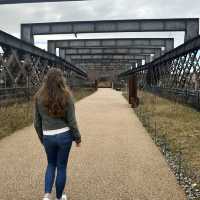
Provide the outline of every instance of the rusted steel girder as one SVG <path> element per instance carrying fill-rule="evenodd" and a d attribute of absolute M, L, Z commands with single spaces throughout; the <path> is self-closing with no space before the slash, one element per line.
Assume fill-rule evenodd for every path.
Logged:
<path fill-rule="evenodd" d="M 73 1 L 87 1 L 85 0 L 0 0 L 0 4 L 14 4 L 29 3 L 35 3 L 50 2 L 58 2 Z"/>

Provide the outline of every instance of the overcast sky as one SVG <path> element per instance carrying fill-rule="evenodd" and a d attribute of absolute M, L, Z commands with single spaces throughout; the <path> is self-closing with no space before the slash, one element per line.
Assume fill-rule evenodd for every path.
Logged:
<path fill-rule="evenodd" d="M 93 20 L 116 19 L 137 19 L 160 18 L 170 18 L 177 17 L 181 18 L 192 17 L 200 17 L 200 0 L 152 0 L 89 0 L 91 1 L 75 2 L 44 3 L 36 4 L 28 4 L 6 5 L 0 5 L 0 29 L 19 37 L 21 23 L 44 22 L 70 21 L 77 20 Z M 126 33 L 114 35 L 109 33 L 106 37 L 175 37 L 176 41 L 176 46 L 183 42 L 183 33 L 166 32 L 161 34 L 157 33 Z M 75 36 L 57 36 L 37 36 L 36 41 L 37 45 L 43 48 L 46 48 L 46 40 L 49 39 L 72 38 Z M 81 35 L 77 38 L 88 38 L 105 37 L 105 35 L 99 34 L 88 35 L 88 34 Z"/>

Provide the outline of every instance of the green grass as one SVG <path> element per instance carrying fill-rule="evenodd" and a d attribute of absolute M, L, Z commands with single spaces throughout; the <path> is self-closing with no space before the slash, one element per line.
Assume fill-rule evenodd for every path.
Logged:
<path fill-rule="evenodd" d="M 0 106 L 0 139 L 11 134 L 17 130 L 21 129 L 27 126 L 31 125 L 31 124 L 33 120 L 33 104 L 30 100 L 30 102 L 20 103 L 18 103 L 6 106 Z M 84 88 L 79 88 L 81 89 L 76 89 L 72 92 L 76 101 L 77 101 L 93 93 L 94 91 L 94 89 Z"/>

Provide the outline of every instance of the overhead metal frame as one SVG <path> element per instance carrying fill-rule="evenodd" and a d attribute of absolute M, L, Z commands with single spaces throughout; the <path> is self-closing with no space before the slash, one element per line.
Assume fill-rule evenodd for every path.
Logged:
<path fill-rule="evenodd" d="M 150 62 L 150 54 L 155 54 L 156 52 L 156 57 L 159 57 L 161 52 L 161 47 L 166 46 L 167 51 L 174 48 L 174 39 L 172 38 L 118 38 L 114 38 L 112 39 L 92 39 L 70 40 L 62 40 L 48 41 L 48 47 L 52 52 L 52 48 L 55 53 L 57 47 L 61 50 L 59 55 L 63 58 L 68 60 L 72 62 L 75 62 L 77 66 L 81 66 L 77 63 L 77 60 L 73 60 L 71 61 L 71 56 L 75 56 L 77 59 L 77 55 L 81 55 L 81 53 L 87 53 L 85 52 L 92 54 L 93 52 L 94 56 L 98 51 L 100 54 L 100 51 L 107 52 L 114 51 L 111 53 L 116 53 L 117 50 L 120 53 L 117 55 L 126 55 L 128 49 L 130 55 L 135 53 L 135 54 L 139 53 L 141 55 L 149 55 L 145 57 L 141 57 L 145 60 L 145 62 Z M 76 54 L 72 55 L 65 55 L 64 48 L 63 48 L 59 48 L 61 44 L 61 47 L 65 47 L 66 45 L 66 51 L 70 50 Z M 135 45 L 133 44 L 138 45 L 138 48 L 135 48 L 135 46 L 127 46 L 130 45 Z M 86 57 L 91 56 L 86 54 L 85 54 Z M 137 64 L 141 65 L 141 61 Z M 128 45 L 126 46 L 120 46 L 122 45 Z M 69 44 L 70 48 L 70 49 L 68 47 Z M 150 46 L 145 46 L 145 45 L 149 45 Z M 139 57 L 140 60 L 142 58 L 140 57 Z M 123 67 L 121 71 L 124 69 Z M 97 63 L 96 60 L 95 63 Z M 79 45 L 81 46 L 76 46 Z M 140 44 L 140 49 L 139 47 Z M 83 47 L 86 46 L 88 47 Z M 120 51 L 122 50 L 123 52 Z"/>
<path fill-rule="evenodd" d="M 165 47 L 164 53 L 169 51 L 173 49 L 174 47 L 174 39 L 172 38 L 112 38 L 108 39 L 88 39 L 68 40 L 48 40 L 48 52 L 56 54 L 56 48 L 71 48 L 69 49 L 76 48 L 80 48 L 78 49 L 85 48 L 106 48 L 104 49 L 111 48 L 158 48 Z"/>
<path fill-rule="evenodd" d="M 98 60 L 102 60 L 100 59 L 107 60 L 105 59 L 110 60 L 133 60 L 131 59 L 141 60 L 141 59 L 145 60 L 145 63 L 149 63 L 151 60 L 151 54 L 132 54 L 128 55 L 124 54 L 112 55 L 107 54 L 109 55 L 100 54 L 98 55 L 82 54 L 84 55 L 79 54 L 81 55 L 65 55 L 65 59 L 73 63 L 74 61 L 79 60 L 91 60 L 96 62 Z"/>
<path fill-rule="evenodd" d="M 82 63 L 76 65 L 80 67 L 83 69 L 88 73 L 93 70 L 102 71 L 100 70 L 104 71 L 107 70 L 108 72 L 108 76 L 109 74 L 109 72 L 114 72 L 116 76 L 121 72 L 129 69 L 136 66 L 136 63 L 134 62 L 132 62 L 132 66 L 129 62 L 129 64 L 125 63 L 124 64 L 112 63 L 113 64 L 108 63 L 102 64 L 104 63 L 100 64 L 101 63 L 94 64 L 90 64 L 90 63 L 88 64 Z"/>
<path fill-rule="evenodd" d="M 123 38 L 125 39 L 119 38 L 113 39 L 88 39 L 74 40 L 50 41 L 47 43 L 52 43 L 52 47 L 56 52 L 56 47 L 58 48 L 61 43 L 63 47 L 67 43 L 72 46 L 69 50 L 76 51 L 76 54 L 69 56 L 65 56 L 63 52 L 65 48 L 60 48 L 60 56 L 65 59 L 70 60 L 68 61 L 74 62 L 74 64 L 82 68 L 82 67 L 83 66 L 78 63 L 80 60 L 71 60 L 71 56 L 77 58 L 77 51 L 80 51 L 80 55 L 86 51 L 84 50 L 86 50 L 90 51 L 88 53 L 92 53 L 91 51 L 97 51 L 101 50 L 102 51 L 107 52 L 111 50 L 116 51 L 112 53 L 116 53 L 117 49 L 118 51 L 123 50 L 122 47 L 127 51 L 127 50 L 131 53 L 136 53 L 134 54 L 140 53 L 140 57 L 138 59 L 144 59 L 146 63 L 147 62 L 150 62 L 150 54 L 152 54 L 157 53 L 157 57 L 161 56 L 159 51 L 155 52 L 156 50 L 160 50 L 161 52 L 161 48 L 166 45 L 168 51 L 173 48 L 174 48 L 174 39 L 172 38 Z M 117 70 L 118 67 L 116 66 L 115 74 L 119 73 L 129 68 L 125 67 L 126 66 L 121 67 L 121 70 Z M 136 49 L 135 46 L 120 46 L 123 45 L 130 45 L 132 44 L 141 45 L 141 48 Z M 107 70 L 111 71 L 110 68 L 114 69 L 113 68 L 113 66 L 108 66 L 108 62 L 107 62 L 105 67 L 105 62 L 104 65 L 104 69 L 107 68 Z M 88 63 L 88 69 L 87 67 L 83 68 L 88 72 L 92 69 Z M 99 60 L 94 62 L 93 63 L 93 69 L 96 63 L 97 65 L 99 61 Z M 92 56 L 85 54 L 85 58 L 90 57 Z M 123 62 L 124 61 L 118 59 L 118 65 L 119 67 L 119 62 Z M 140 65 L 143 63 L 139 60 L 138 65 Z M 126 55 L 126 54 L 121 53 L 123 54 L 118 54 L 119 56 Z M 143 56 L 141 57 L 141 53 L 143 53 L 142 55 L 148 55 L 145 57 Z M 103 45 L 101 46 L 94 46 L 96 45 Z M 84 45 L 88 47 L 84 48 Z M 93 58 L 99 58 L 94 56 Z M 94 45 L 92 46 L 87 46 L 89 45 Z M 149 45 L 150 46 L 145 46 L 145 45 Z M 151 45 L 155 45 L 156 46 L 151 46 Z M 78 46 L 76 45 L 80 45 L 80 47 Z M 83 60 L 80 61 L 83 62 Z"/>
<path fill-rule="evenodd" d="M 0 0 L 0 4 L 15 4 L 30 3 L 36 3 L 51 2 L 60 2 L 75 1 L 87 1 L 85 0 Z"/>
<path fill-rule="evenodd" d="M 101 54 L 97 54 L 97 52 L 102 53 L 99 51 L 107 52 L 108 56 L 110 51 L 114 51 L 111 53 L 116 53 L 116 54 L 110 55 L 111 57 L 106 57 L 111 59 L 115 55 L 115 57 L 118 50 L 119 56 L 123 57 L 128 54 L 123 54 L 124 52 L 128 53 L 127 50 L 129 51 L 130 55 L 140 53 L 137 55 L 140 55 L 139 59 L 143 58 L 146 62 L 150 62 L 150 54 L 154 54 L 157 53 L 156 57 L 159 57 L 161 52 L 161 48 L 166 45 L 168 50 L 174 48 L 174 38 L 123 38 L 125 39 L 119 38 L 114 38 L 112 39 L 92 39 L 70 40 L 62 40 L 48 41 L 48 45 L 49 43 L 55 53 L 57 47 L 60 51 L 60 56 L 65 59 L 75 63 L 78 66 L 82 67 L 77 59 L 77 56 L 82 55 L 82 58 L 88 58 L 92 56 L 88 54 L 93 55 L 93 58 L 97 59 L 96 55 L 103 56 Z M 65 48 L 60 48 L 59 44 L 63 47 L 66 45 L 66 52 L 68 50 L 75 54 L 69 55 L 65 55 Z M 89 63 L 84 69 L 88 72 L 91 68 Z M 132 44 L 141 45 L 141 48 L 135 48 L 135 46 L 127 46 Z M 96 64 L 99 64 L 99 60 L 92 63 L 93 69 Z M 119 71 L 116 70 L 116 74 L 128 68 L 121 67 L 121 70 Z M 109 66 L 107 61 L 106 67 L 109 71 L 112 66 Z M 124 62 L 118 59 L 116 65 L 117 63 L 119 67 L 119 62 Z M 137 65 L 142 65 L 141 61 L 139 61 Z M 67 45 L 71 45 L 70 50 L 67 46 Z M 126 46 L 120 46 L 122 45 L 128 45 Z M 149 44 L 150 46 L 144 46 Z M 71 55 L 73 59 L 71 61 Z M 84 53 L 89 53 L 87 54 L 84 55 Z M 156 45 L 152 47 L 151 45 Z M 126 49 L 122 52 L 120 51 Z M 145 55 L 143 56 L 141 57 L 141 55 Z M 96 46 L 101 45 L 103 46 Z M 105 69 L 105 62 L 104 67 Z M 80 61 L 83 62 L 83 60 Z M 108 61 L 111 62 L 111 60 Z M 85 62 L 86 64 L 86 59 Z M 117 70 L 117 65 L 116 68 Z"/>
<path fill-rule="evenodd" d="M 77 60 L 72 60 L 74 63 L 75 64 L 77 65 L 81 63 L 83 64 L 84 62 L 85 64 L 90 63 L 88 64 L 93 63 L 95 66 L 95 64 L 99 64 L 101 63 L 109 65 L 107 64 L 111 63 L 118 63 L 119 65 L 124 64 L 130 64 L 136 60 L 137 59 L 122 59 L 124 60 L 120 59 L 95 59 L 97 60 L 91 59 L 83 59 L 85 60 L 79 59 L 75 59 Z"/>
<path fill-rule="evenodd" d="M 62 34 L 73 34 L 77 35 L 79 33 L 92 33 L 127 32 L 152 32 L 181 31 L 185 32 L 185 41 L 186 41 L 199 35 L 199 18 L 173 18 L 169 19 L 144 19 L 114 20 L 92 21 L 81 21 L 59 22 L 41 23 L 37 23 L 21 24 L 21 39 L 29 42 L 34 43 L 34 35 Z"/>
<path fill-rule="evenodd" d="M 133 56 L 133 55 L 128 57 L 124 56 L 117 57 L 109 56 L 103 56 L 91 58 L 90 59 L 86 57 L 83 59 L 79 58 L 79 60 L 76 56 L 76 59 L 72 59 L 71 62 L 75 64 L 77 66 L 81 67 L 81 65 L 84 65 L 89 67 L 93 65 L 93 66 L 98 65 L 107 66 L 108 68 L 113 65 L 118 66 L 125 66 L 129 65 L 129 66 L 134 63 L 137 63 L 138 66 L 142 65 L 142 60 L 145 60 L 145 62 L 150 62 L 150 57 L 149 55 L 145 55 Z M 124 68 L 123 67 L 121 71 L 123 71 Z"/>
<path fill-rule="evenodd" d="M 150 91 L 166 98 L 188 104 L 200 110 L 200 36 L 199 36 L 179 46 L 173 50 L 164 55 L 157 59 L 143 66 L 124 72 L 119 75 L 119 78 L 124 78 L 128 77 L 130 79 L 137 75 L 139 81 L 138 82 L 140 88 L 146 88 Z"/>
<path fill-rule="evenodd" d="M 95 61 L 100 60 L 128 60 L 134 59 L 141 60 L 139 59 L 149 60 L 147 59 L 151 56 L 146 54 L 145 54 L 143 55 L 75 55 L 69 56 L 69 57 L 71 61 L 74 60 L 91 60 Z"/>
<path fill-rule="evenodd" d="M 134 65 L 139 61 L 135 60 L 131 60 L 131 63 L 119 63 L 115 62 L 107 63 L 109 62 L 105 63 L 107 62 L 103 63 L 83 63 L 85 62 L 81 63 L 77 63 L 77 66 L 85 67 L 89 69 L 93 67 L 95 68 L 96 67 L 102 67 L 100 66 L 109 67 L 107 68 L 112 67 L 119 67 L 119 68 L 124 66 L 129 67 L 131 67 L 131 65 Z"/>
<path fill-rule="evenodd" d="M 129 60 L 124 60 L 126 61 L 122 60 L 102 60 L 102 62 L 97 62 L 99 61 L 95 62 L 88 62 L 90 61 L 86 62 L 81 60 L 79 63 L 79 61 L 75 61 L 76 64 L 77 62 L 77 66 L 81 66 L 80 65 L 85 67 L 89 66 L 87 67 L 98 66 L 109 66 L 107 67 L 114 66 L 120 66 L 118 67 L 124 66 L 128 66 L 135 65 L 137 63 L 141 63 L 142 61 L 143 60 L 131 59 Z M 120 62 L 117 61 L 122 61 Z"/>
<path fill-rule="evenodd" d="M 161 55 L 161 48 L 129 48 L 130 47 L 126 48 L 90 48 L 60 48 L 59 51 L 59 55 L 83 55 L 87 54 L 94 55 L 103 55 L 101 54 L 108 55 L 119 55 L 140 54 L 158 54 L 159 58 Z"/>
<path fill-rule="evenodd" d="M 137 72 L 138 72 L 150 69 L 151 68 L 153 68 L 153 66 L 160 65 L 168 62 L 169 61 L 174 60 L 188 54 L 188 53 L 196 51 L 200 49 L 200 36 L 199 36 L 195 38 L 190 40 L 179 46 L 167 53 L 151 62 L 146 64 L 143 66 L 139 67 L 139 68 L 128 71 L 121 74 L 118 76 L 123 77 L 128 76 Z"/>
<path fill-rule="evenodd" d="M 161 55 L 161 48 L 139 49 L 140 48 L 134 49 L 103 49 L 97 48 L 99 49 L 95 49 L 89 48 L 91 49 L 59 49 L 59 56 L 65 59 L 70 61 L 71 60 L 71 56 L 76 56 L 80 55 L 83 56 L 91 56 L 89 55 L 96 56 L 101 56 L 105 55 L 111 56 L 115 56 L 136 55 L 153 55 L 153 57 L 154 59 L 160 57 Z"/>

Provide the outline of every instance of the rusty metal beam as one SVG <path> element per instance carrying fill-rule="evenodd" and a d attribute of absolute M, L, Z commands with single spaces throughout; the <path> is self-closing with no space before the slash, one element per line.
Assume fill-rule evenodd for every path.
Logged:
<path fill-rule="evenodd" d="M 64 66 L 68 69 L 70 69 L 75 72 L 83 76 L 87 77 L 87 74 L 83 71 L 65 60 L 55 55 L 45 51 L 31 44 L 17 38 L 5 32 L 1 31 L 0 32 L 0 46 L 6 47 L 5 48 L 9 51 L 11 51 L 13 49 L 17 50 L 19 56 L 27 54 L 29 54 L 32 56 L 36 56 L 46 60 L 50 62 L 59 64 Z"/>
<path fill-rule="evenodd" d="M 153 55 L 153 59 L 160 57 L 162 55 L 161 52 L 161 48 L 151 48 L 147 49 L 143 48 L 142 49 L 138 48 L 128 49 L 105 49 L 97 48 L 95 49 L 92 48 L 88 49 L 59 49 L 59 56 L 62 58 L 71 60 L 71 56 L 82 55 L 80 56 L 85 56 L 94 55 L 92 56 L 99 55 L 106 55 L 115 56 L 120 55 L 118 56 L 127 55 Z"/>
<path fill-rule="evenodd" d="M 0 4 L 14 4 L 29 3 L 35 3 L 50 2 L 59 2 L 74 1 L 87 1 L 85 0 L 0 0 Z"/>
<path fill-rule="evenodd" d="M 174 39 L 172 38 L 112 38 L 108 39 L 88 39 L 68 40 L 48 40 L 48 52 L 56 54 L 56 48 L 80 48 L 78 49 L 85 48 L 106 48 L 104 49 L 111 48 L 158 48 L 165 47 L 164 53 L 165 51 L 165 53 L 173 49 L 174 47 Z"/>
<path fill-rule="evenodd" d="M 185 32 L 185 41 L 193 38 L 199 35 L 199 18 L 172 18 L 168 19 L 140 19 L 118 20 L 114 20 L 92 21 L 79 21 L 59 22 L 41 23 L 37 23 L 21 24 L 21 38 L 26 41 L 34 43 L 34 35 L 60 34 L 67 34 L 88 33 L 92 33 L 125 32 L 152 32 L 181 31 Z"/>
<path fill-rule="evenodd" d="M 91 60 L 95 61 L 103 59 L 101 60 L 126 60 L 137 59 L 141 60 L 142 59 L 146 60 L 147 57 L 150 57 L 150 55 L 146 55 L 147 54 L 143 55 L 75 55 L 65 57 L 68 58 L 70 60 Z"/>
<path fill-rule="evenodd" d="M 190 52 L 196 51 L 200 49 L 200 36 L 199 36 L 195 38 L 190 40 L 183 44 L 177 47 L 159 58 L 152 61 L 152 62 L 145 64 L 145 65 L 138 68 L 137 69 L 129 70 L 120 74 L 119 77 L 124 77 L 129 76 L 138 72 L 142 71 L 147 70 L 151 67 L 152 67 L 166 63 L 172 60 L 188 54 Z"/>

